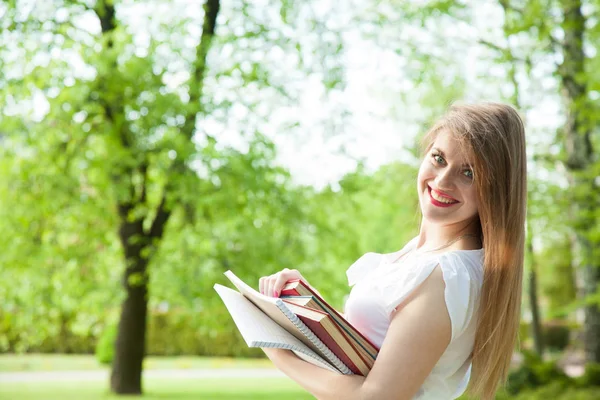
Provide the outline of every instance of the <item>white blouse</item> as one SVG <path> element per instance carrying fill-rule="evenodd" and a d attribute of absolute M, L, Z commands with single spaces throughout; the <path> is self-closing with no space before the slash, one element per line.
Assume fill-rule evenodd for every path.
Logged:
<path fill-rule="evenodd" d="M 452 326 L 451 342 L 413 399 L 426 400 L 441 400 L 458 398 L 465 391 L 471 375 L 471 354 L 474 343 L 480 293 L 483 280 L 483 249 L 471 250 L 453 250 L 442 253 L 409 253 L 398 263 L 393 262 L 401 255 L 415 248 L 418 238 L 414 237 L 401 251 L 389 254 L 366 253 L 350 266 L 346 273 L 348 278 L 349 285 L 353 287 L 345 304 L 344 313 L 347 320 L 377 346 L 381 347 L 391 321 L 391 314 L 404 299 L 428 277 L 438 264 L 441 267 L 445 284 L 445 299 Z"/>

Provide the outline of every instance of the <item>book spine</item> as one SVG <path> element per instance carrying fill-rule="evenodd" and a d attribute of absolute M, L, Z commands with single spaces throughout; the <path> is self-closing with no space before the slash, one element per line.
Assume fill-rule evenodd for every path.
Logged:
<path fill-rule="evenodd" d="M 288 309 L 282 301 L 278 299 L 276 303 L 277 306 L 284 314 L 306 337 L 338 370 L 344 374 L 349 375 L 353 373 L 336 355 L 332 353 L 330 349 L 326 347 L 320 339 L 292 312 Z"/>
<path fill-rule="evenodd" d="M 359 331 L 354 328 L 349 324 L 351 331 L 340 321 L 344 319 L 332 308 L 328 306 L 326 302 L 315 293 L 305 286 L 302 286 L 307 290 L 312 293 L 313 298 L 321 310 L 327 313 L 331 316 L 338 326 L 342 328 L 346 334 L 352 338 L 354 342 L 358 344 L 372 359 L 374 361 L 376 358 L 378 351 L 377 347 Z M 287 288 L 289 289 L 283 288 L 280 295 L 291 296 L 303 296 L 296 288 Z M 355 334 L 364 340 L 366 345 L 361 342 L 361 340 L 356 337 Z M 369 346 L 372 350 L 366 347 Z"/>
<path fill-rule="evenodd" d="M 340 346 L 326 330 L 318 323 L 309 319 L 305 319 L 303 316 L 298 316 L 303 323 L 322 341 L 324 345 L 332 351 L 354 374 L 363 375 L 361 371 L 358 367 Z"/>

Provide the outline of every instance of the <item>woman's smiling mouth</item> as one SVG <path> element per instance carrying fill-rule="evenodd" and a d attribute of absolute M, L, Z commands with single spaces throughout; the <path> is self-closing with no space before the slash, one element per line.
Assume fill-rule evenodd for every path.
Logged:
<path fill-rule="evenodd" d="M 448 207 L 454 204 L 459 203 L 457 200 L 453 199 L 441 194 L 438 192 L 434 190 L 428 185 L 428 190 L 432 204 L 439 207 Z"/>

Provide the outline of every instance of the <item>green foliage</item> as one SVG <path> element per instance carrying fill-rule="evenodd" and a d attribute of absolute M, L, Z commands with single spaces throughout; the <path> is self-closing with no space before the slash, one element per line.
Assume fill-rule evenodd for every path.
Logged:
<path fill-rule="evenodd" d="M 575 274 L 572 265 L 572 259 L 573 255 L 571 250 L 569 238 L 565 235 L 556 235 L 555 231 L 556 238 L 547 238 L 548 246 L 545 246 L 544 250 L 535 256 L 535 261 L 538 266 L 538 278 L 540 291 L 548 300 L 548 305 L 546 314 L 551 318 L 558 318 L 563 317 L 569 314 L 569 307 L 576 299 L 576 293 Z"/>
<path fill-rule="evenodd" d="M 235 327 L 227 311 L 220 307 L 210 307 L 211 312 L 194 313 L 186 309 L 175 309 L 167 311 L 152 311 L 149 316 L 147 335 L 147 354 L 161 356 L 193 355 L 210 356 L 245 357 L 265 357 L 261 349 L 249 348 Z M 98 361 L 103 364 L 111 364 L 114 357 L 114 347 L 117 331 L 117 323 L 109 322 L 100 329 L 98 337 L 87 335 L 79 335 L 67 329 L 52 334 L 48 334 L 40 344 L 27 347 L 17 340 L 11 342 L 3 351 L 12 352 L 16 351 L 40 353 L 94 353 Z M 18 337 L 18 331 L 5 329 L 0 333 L 4 337 Z"/>
<path fill-rule="evenodd" d="M 528 351 L 523 352 L 524 359 L 522 364 L 516 369 L 510 372 L 508 378 L 506 385 L 506 390 L 508 394 L 515 395 L 528 389 L 534 389 L 552 383 L 568 386 L 574 382 L 553 362 L 549 361 L 542 361 L 535 353 Z"/>
<path fill-rule="evenodd" d="M 523 321 L 520 321 L 518 335 L 518 339 L 521 344 L 521 345 L 527 341 L 530 336 L 531 328 L 530 324 L 527 323 Z"/>
<path fill-rule="evenodd" d="M 545 385 L 537 387 L 534 389 L 525 390 L 515 395 L 500 393 L 496 396 L 496 400 L 545 400 L 549 399 L 558 400 L 594 400 L 599 398 L 600 394 L 600 389 L 592 388 L 579 388 L 570 386 L 561 380 L 555 382 L 551 382 Z"/>
<path fill-rule="evenodd" d="M 148 23 L 141 38 L 127 23 L 125 3 L 117 14 L 117 25 L 110 33 L 90 34 L 69 19 L 61 24 L 35 6 L 20 23 L 14 6 L 1 18 L 4 29 L 0 35 L 0 135 L 0 228 L 5 242 L 0 257 L 0 351 L 93 352 L 110 363 L 116 329 L 102 310 L 114 310 L 122 301 L 121 276 L 126 263 L 119 235 L 120 223 L 141 220 L 147 233 L 163 197 L 171 214 L 162 239 L 150 243 L 140 254 L 149 261 L 150 309 L 147 338 L 149 354 L 262 355 L 260 350 L 247 348 L 211 287 L 216 282 L 225 283 L 221 273 L 228 268 L 250 282 L 285 267 L 297 268 L 338 308 L 349 291 L 344 270 L 366 251 L 395 251 L 417 232 L 419 219 L 415 186 L 416 166 L 393 162 L 370 174 L 361 164 L 338 183 L 319 191 L 293 184 L 290 172 L 278 165 L 276 144 L 262 133 L 260 122 L 271 125 L 273 109 L 295 104 L 307 77 L 321 76 L 323 89 L 334 91 L 345 88 L 341 33 L 312 12 L 305 13 L 304 4 L 286 1 L 276 13 L 268 13 L 250 4 L 225 8 L 218 29 L 203 76 L 197 69 L 198 22 L 191 17 Z M 441 114 L 453 99 L 478 97 L 475 82 L 481 84 L 487 97 L 496 93 L 481 72 L 507 85 L 501 66 L 522 56 L 523 67 L 516 72 L 531 72 L 532 65 L 554 56 L 549 48 L 550 33 L 557 30 L 556 8 L 541 0 L 505 10 L 507 43 L 490 48 L 501 55 L 488 68 L 464 69 L 463 61 L 481 50 L 470 35 L 436 44 L 435 35 L 420 29 L 409 41 L 399 29 L 419 27 L 460 29 L 472 10 L 465 2 L 443 0 L 420 3 L 395 1 L 373 2 L 370 14 L 379 24 L 368 31 L 385 39 L 385 51 L 398 55 L 405 81 L 384 102 L 392 116 L 410 113 L 407 103 L 418 103 L 420 131 Z M 532 259 L 538 266 L 541 297 L 548 306 L 542 315 L 565 316 L 577 308 L 570 246 L 569 199 L 595 198 L 588 185 L 565 188 L 555 182 L 557 160 L 564 160 L 564 155 L 535 145 L 536 137 L 528 130 L 528 147 L 535 155 L 532 165 L 551 177 L 530 174 L 528 212 L 537 244 Z M 551 364 L 535 363 L 514 373 L 512 388 L 539 388 L 553 376 L 562 379 Z M 545 328 L 546 343 L 552 348 L 564 349 L 570 331 L 564 326 Z M 599 56 L 586 58 L 586 81 L 595 94 L 600 87 Z M 299 116 L 289 116 L 277 135 L 306 135 Z M 579 211 L 593 238 L 598 236 L 597 212 L 583 206 Z M 522 74 L 535 99 L 542 98 L 531 75 Z M 74 17 L 83 10 L 75 1 L 62 5 Z M 340 129 L 335 113 L 327 113 L 325 126 Z M 588 179 L 599 175 L 600 162 L 585 171 Z M 129 215 L 118 214 L 119 204 L 134 203 Z M 588 29 L 586 40 L 597 43 L 599 29 Z M 232 148 L 226 135 L 233 130 L 240 145 Z M 277 15 L 294 29 L 276 29 Z M 594 115 L 595 109 L 584 107 L 577 112 Z M 524 341 L 528 327 L 522 324 L 519 337 Z M 47 111 L 34 110 L 36 104 L 47 104 Z M 520 43 L 513 56 L 509 48 L 515 42 Z M 586 379 L 596 382 L 594 369 Z M 289 55 L 292 68 L 284 68 Z M 66 59 L 77 60 L 77 69 Z M 152 22 L 164 17 L 157 12 Z M 33 104 L 33 95 L 43 99 Z"/>
<path fill-rule="evenodd" d="M 293 72 L 322 73 L 324 88 L 344 88 L 344 78 L 340 54 L 343 48 L 341 37 L 317 16 L 307 18 L 297 5 L 290 3 L 282 14 L 288 25 L 284 31 L 273 26 L 273 19 L 251 5 L 222 7 L 219 19 L 239 21 L 234 24 L 217 24 L 219 33 L 208 49 L 206 33 L 197 29 L 202 23 L 188 14 L 176 18 L 160 14 L 134 28 L 129 22 L 126 9 L 138 4 L 116 4 L 116 19 L 88 29 L 87 23 L 78 23 L 83 11 L 88 19 L 102 16 L 112 2 L 83 10 L 78 3 L 66 2 L 60 10 L 69 17 L 67 24 L 57 24 L 55 12 L 27 12 L 27 23 L 17 23 L 18 35 L 3 29 L 0 38 L 1 81 L 0 103 L 14 106 L 0 109 L 0 174 L 0 230 L 7 239 L 6 250 L 0 256 L 0 283 L 22 281 L 23 285 L 0 284 L 2 307 L 3 325 L 0 348 L 23 351 L 51 343 L 65 332 L 76 332 L 76 337 L 98 337 L 103 310 L 116 307 L 122 298 L 121 275 L 133 256 L 123 250 L 119 235 L 126 223 L 141 222 L 144 232 L 134 239 L 146 246 L 139 251 L 139 258 L 150 261 L 151 307 L 168 300 L 169 307 L 183 307 L 196 313 L 207 304 L 216 309 L 212 285 L 225 267 L 252 278 L 309 260 L 304 240 L 311 224 L 304 211 L 304 191 L 291 188 L 289 172 L 275 165 L 276 150 L 272 142 L 262 134 L 256 119 L 269 120 L 273 103 L 279 107 L 294 101 L 295 90 L 274 75 L 284 72 L 280 53 L 269 59 L 271 49 L 294 53 L 306 45 L 311 54 L 300 54 L 292 64 Z M 159 210 L 169 211 L 170 219 L 163 236 L 152 241 L 147 238 Z M 311 22 L 311 32 L 322 31 L 327 35 L 288 35 L 287 27 Z M 21 11 L 15 3 L 2 19 L 3 26 L 11 24 Z M 235 147 L 220 134 L 227 130 L 239 132 Z M 231 116 L 234 103 L 249 112 L 235 121 Z M 43 105 L 38 111 L 32 108 L 34 94 Z M 198 46 L 210 53 L 207 60 L 202 59 Z M 211 332 L 220 322 L 213 321 L 205 328 Z M 132 275 L 134 282 L 145 281 L 146 276 Z M 9 337 L 2 333 L 6 330 L 19 335 Z M 76 68 L 64 59 L 78 63 Z M 129 213 L 118 213 L 127 206 Z M 220 52 L 233 54 L 221 58 Z"/>
<path fill-rule="evenodd" d="M 195 314 L 183 309 L 177 309 L 166 312 L 155 311 L 150 314 L 147 343 L 147 354 L 152 355 L 186 355 L 250 357 L 264 357 L 264 352 L 256 348 L 249 348 L 233 324 L 230 317 L 226 311 L 218 309 L 213 310 L 216 315 L 209 315 L 205 313 Z M 214 318 L 222 323 L 218 325 L 212 325 L 206 320 Z"/>
<path fill-rule="evenodd" d="M 570 341 L 571 329 L 567 321 L 562 321 L 558 320 L 545 323 L 542 328 L 543 332 L 543 338 L 544 344 L 549 350 L 562 351 L 568 346 Z"/>
<path fill-rule="evenodd" d="M 102 364 L 112 364 L 114 358 L 115 342 L 117 335 L 117 324 L 108 324 L 105 328 L 97 342 L 95 353 L 97 360 Z"/>
<path fill-rule="evenodd" d="M 169 308 L 168 323 L 162 322 L 165 328 L 158 328 L 165 316 L 149 317 L 148 348 L 149 354 L 262 355 L 259 351 L 251 350 L 235 336 L 235 328 L 211 286 L 216 282 L 226 284 L 221 272 L 230 268 L 249 283 L 285 267 L 298 268 L 332 303 L 341 308 L 348 289 L 344 270 L 363 253 L 369 251 L 395 251 L 415 233 L 418 224 L 416 194 L 413 186 L 415 170 L 401 164 L 385 167 L 372 177 L 359 171 L 349 175 L 342 181 L 342 190 L 317 193 L 308 188 L 292 188 L 288 172 L 268 165 L 274 155 L 268 141 L 262 137 L 247 155 L 231 150 L 221 156 L 221 167 L 214 170 L 221 183 L 221 190 L 196 198 L 196 207 L 176 209 L 163 244 L 154 257 L 150 281 L 151 309 Z M 54 269 L 55 283 L 63 289 L 57 292 L 41 274 L 25 269 L 0 270 L 1 275 L 28 280 L 30 286 L 2 286 L 9 301 L 4 303 L 2 338 L 2 351 L 94 352 L 96 338 L 101 337 L 105 320 L 115 320 L 118 302 L 114 282 L 119 280 L 120 271 L 109 264 L 121 265 L 119 245 L 114 234 L 84 230 L 80 225 L 93 226 L 99 213 L 88 209 L 79 215 L 75 227 L 90 235 L 87 241 L 77 241 L 63 251 L 76 258 L 61 269 Z M 20 292 L 24 305 L 29 298 L 42 308 L 24 308 L 27 312 L 11 312 Z M 78 267 L 78 254 L 97 261 L 96 268 Z M 97 309 L 111 309 L 110 319 Z M 30 323 L 33 318 L 44 322 L 40 326 Z M 21 237 L 15 229 L 13 240 Z M 189 213 L 195 216 L 189 221 Z"/>
<path fill-rule="evenodd" d="M 594 386 L 600 388 L 600 363 L 594 363 L 590 362 L 585 364 L 584 374 L 576 379 L 578 386 L 583 387 L 589 387 Z"/>

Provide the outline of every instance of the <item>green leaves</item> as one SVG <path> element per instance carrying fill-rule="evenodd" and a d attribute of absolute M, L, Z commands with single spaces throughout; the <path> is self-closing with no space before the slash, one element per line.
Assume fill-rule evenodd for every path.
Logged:
<path fill-rule="evenodd" d="M 314 3 L 284 1 L 267 7 L 249 2 L 228 3 L 220 12 L 216 32 L 207 49 L 199 49 L 203 16 L 191 7 L 184 14 L 154 13 L 132 16 L 128 7 L 155 7 L 154 2 L 117 2 L 113 26 L 101 32 L 98 18 L 86 25 L 79 24 L 82 13 L 94 17 L 79 1 L 55 2 L 65 16 L 34 13 L 17 22 L 17 4 L 5 9 L 0 38 L 0 133 L 0 229 L 6 242 L 0 260 L 0 298 L 6 299 L 0 311 L 0 323 L 12 328 L 0 332 L 0 347 L 24 350 L 67 328 L 96 335 L 113 315 L 122 297 L 122 273 L 132 260 L 126 260 L 119 234 L 120 227 L 141 228 L 127 240 L 149 271 L 129 275 L 129 285 L 150 284 L 150 308 L 168 306 L 198 313 L 198 330 L 216 333 L 227 329 L 211 286 L 229 269 L 250 282 L 286 267 L 298 269 L 339 308 L 348 292 L 344 270 L 366 251 L 394 252 L 416 234 L 419 222 L 415 164 L 393 163 L 371 172 L 362 164 L 322 191 L 295 185 L 291 173 L 281 165 L 276 144 L 283 135 L 298 135 L 299 144 L 309 135 L 306 116 L 293 110 L 311 83 L 322 96 L 342 99 L 317 124 L 327 138 L 349 129 L 345 122 L 353 118 L 345 101 L 347 80 L 347 60 L 365 58 L 366 49 L 375 46 L 380 50 L 377 68 L 401 71 L 393 79 L 380 74 L 369 88 L 378 101 L 373 110 L 383 119 L 400 120 L 398 136 L 409 149 L 414 131 L 424 131 L 454 100 L 502 97 L 533 103 L 556 92 L 536 67 L 556 63 L 554 49 L 560 30 L 554 3 L 542 1 L 497 3 L 497 11 L 506 17 L 505 31 L 498 25 L 501 43 L 485 29 L 477 31 L 471 3 L 443 0 L 422 2 L 383 1 L 364 4 L 364 10 L 351 10 L 346 3 L 319 7 Z M 556 163 L 567 159 L 565 144 L 548 146 L 544 130 L 528 133 L 536 167 L 530 178 L 529 215 L 537 240 L 536 256 L 550 271 L 540 279 L 553 310 L 572 298 L 565 267 L 572 256 L 563 245 L 572 227 L 569 203 L 586 199 L 590 205 L 577 210 L 593 242 L 600 237 L 597 212 L 591 207 L 597 190 L 588 185 L 560 186 L 563 175 Z M 588 98 L 573 103 L 585 119 L 593 123 L 600 85 L 598 58 L 590 49 L 583 73 L 574 74 L 577 82 L 588 82 Z M 589 21 L 585 40 L 596 44 L 600 30 Z M 580 179 L 589 181 L 600 173 L 597 161 Z M 97 1 L 96 10 L 101 18 L 113 2 Z M 290 107 L 284 121 L 277 121 L 276 113 Z M 269 137 L 267 129 L 277 127 L 279 137 Z M 596 133 L 590 137 L 594 150 L 600 141 Z M 151 234 L 159 224 L 164 230 L 160 236 Z M 340 147 L 347 146 L 352 138 L 345 136 Z M 415 145 L 410 156 L 420 158 Z"/>

